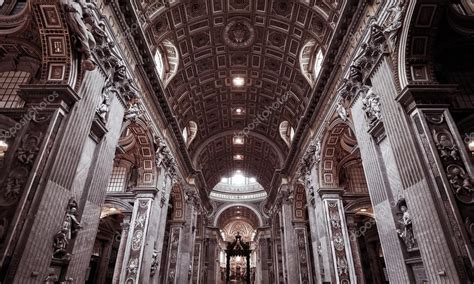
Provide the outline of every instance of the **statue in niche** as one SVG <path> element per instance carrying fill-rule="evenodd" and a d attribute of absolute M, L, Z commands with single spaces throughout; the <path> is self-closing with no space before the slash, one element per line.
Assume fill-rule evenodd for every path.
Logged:
<path fill-rule="evenodd" d="M 99 27 L 95 20 L 91 9 L 95 6 L 82 0 L 61 0 L 66 13 L 66 20 L 71 31 L 71 32 L 75 37 L 79 47 L 78 50 L 82 55 L 82 65 L 84 69 L 90 71 L 95 69 L 96 65 L 92 59 L 91 51 L 95 48 L 96 42 L 92 32 L 93 31 L 96 35 L 105 36 L 105 32 Z M 91 28 L 90 30 L 86 25 L 87 23 Z"/>
<path fill-rule="evenodd" d="M 130 190 L 138 186 L 138 183 L 141 176 L 141 170 L 137 165 L 133 164 L 130 171 L 130 177 L 127 189 Z"/>
<path fill-rule="evenodd" d="M 71 257 L 67 252 L 67 248 L 70 241 L 76 233 L 82 226 L 78 220 L 76 215 L 77 207 L 77 203 L 72 197 L 68 204 L 61 229 L 55 234 L 53 246 L 54 250 L 53 257 L 62 259 Z"/>
<path fill-rule="evenodd" d="M 459 152 L 458 148 L 453 142 L 452 136 L 448 133 L 443 132 L 439 133 L 435 132 L 434 130 L 435 143 L 439 153 L 440 157 L 444 160 L 448 160 L 450 159 L 455 160 L 459 160 Z"/>
<path fill-rule="evenodd" d="M 392 12 L 393 16 L 391 21 L 388 25 L 383 31 L 387 38 L 390 46 L 393 51 L 394 49 L 397 41 L 399 28 L 400 29 L 402 27 L 403 23 L 403 17 L 405 5 L 406 0 L 400 0 L 388 9 Z"/>
<path fill-rule="evenodd" d="M 363 105 L 363 109 L 365 112 L 370 125 L 374 124 L 381 119 L 380 98 L 378 95 L 373 92 L 373 88 L 371 87 L 370 87 L 362 101 Z"/>
<path fill-rule="evenodd" d="M 101 104 L 97 110 L 98 115 L 101 117 L 102 121 L 106 121 L 107 116 L 110 110 L 110 94 L 113 92 L 117 92 L 115 88 L 114 82 L 112 78 L 112 76 L 109 76 L 107 80 L 105 85 L 102 90 L 102 97 L 103 99 Z"/>
<path fill-rule="evenodd" d="M 102 96 L 103 96 L 103 100 L 101 104 L 97 110 L 97 112 L 102 121 L 105 122 L 107 118 L 107 116 L 110 110 L 110 101 L 109 96 L 107 93 L 103 93 Z"/>
<path fill-rule="evenodd" d="M 402 226 L 402 230 L 398 229 L 397 232 L 399 236 L 404 242 L 406 246 L 408 251 L 415 250 L 417 246 L 413 231 L 412 220 L 407 207 L 406 203 L 404 199 L 401 199 L 398 203 L 399 210 L 402 212 L 402 217 L 400 221 L 399 222 Z"/>

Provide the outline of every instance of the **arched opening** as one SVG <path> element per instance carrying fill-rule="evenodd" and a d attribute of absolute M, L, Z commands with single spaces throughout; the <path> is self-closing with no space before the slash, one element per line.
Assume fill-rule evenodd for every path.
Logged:
<path fill-rule="evenodd" d="M 314 86 L 319 76 L 324 58 L 323 51 L 321 47 L 317 44 L 315 40 L 310 40 L 312 41 L 307 42 L 302 49 L 299 57 L 300 69 L 305 78 L 311 86 Z"/>
<path fill-rule="evenodd" d="M 187 125 L 184 128 L 182 132 L 182 135 L 185 142 L 188 147 L 193 141 L 196 137 L 198 129 L 197 123 L 193 121 L 189 121 Z"/>
<path fill-rule="evenodd" d="M 107 197 L 101 211 L 99 225 L 88 269 L 89 273 L 85 283 L 118 283 L 122 269 L 123 262 L 128 236 L 128 225 L 130 221 L 133 209 L 131 204 L 123 200 L 116 198 Z"/>
<path fill-rule="evenodd" d="M 232 283 L 247 283 L 248 276 L 252 284 L 255 277 L 257 262 L 257 253 L 255 250 L 256 245 L 255 240 L 257 229 L 261 224 L 258 213 L 246 206 L 236 205 L 227 208 L 217 214 L 215 221 L 220 233 L 221 241 L 219 248 L 219 256 L 220 278 L 221 283 L 228 281 Z M 234 253 L 238 248 L 239 242 L 241 242 L 240 252 Z"/>
<path fill-rule="evenodd" d="M 119 142 L 119 147 L 114 160 L 114 164 L 108 185 L 107 192 L 126 192 L 131 190 L 136 187 L 142 186 L 151 185 L 155 182 L 157 169 L 155 163 L 155 147 L 151 141 L 149 133 L 140 120 L 135 123 L 129 124 L 125 124 Z"/>
<path fill-rule="evenodd" d="M 284 121 L 280 123 L 279 130 L 280 136 L 288 147 L 292 146 L 291 145 L 291 143 L 295 134 L 295 131 L 288 121 Z"/>
<path fill-rule="evenodd" d="M 177 49 L 173 43 L 168 40 L 164 40 L 158 47 L 155 52 L 155 57 L 154 55 L 156 69 L 165 88 L 177 73 L 179 64 L 179 54 Z"/>
<path fill-rule="evenodd" d="M 345 221 L 347 225 L 348 239 L 351 245 L 350 250 L 357 280 L 366 283 L 388 283 L 386 276 L 386 269 L 384 257 L 370 199 L 368 187 L 356 137 L 350 125 L 338 118 L 330 124 L 321 149 L 321 166 L 319 170 L 321 188 L 337 188 L 342 190 L 341 197 L 344 206 Z"/>

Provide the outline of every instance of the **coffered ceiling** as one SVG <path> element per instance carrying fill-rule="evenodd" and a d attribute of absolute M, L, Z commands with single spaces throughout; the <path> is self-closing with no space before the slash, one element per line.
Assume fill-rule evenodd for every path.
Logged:
<path fill-rule="evenodd" d="M 312 95 L 311 85 L 301 72 L 299 58 L 304 45 L 310 41 L 314 42 L 314 53 L 319 47 L 324 52 L 331 38 L 344 1 L 330 0 L 292 1 L 288 0 L 179 0 L 171 1 L 137 2 L 137 12 L 145 28 L 147 39 L 153 50 L 161 50 L 166 56 L 170 49 L 163 48 L 163 43 L 172 43 L 176 48 L 179 57 L 177 72 L 166 86 L 165 95 L 182 130 L 191 121 L 197 122 L 197 135 L 188 148 L 196 169 L 201 170 L 210 189 L 216 185 L 222 176 L 228 176 L 237 169 L 249 176 L 255 176 L 260 184 L 268 190 L 274 171 L 282 167 L 289 150 L 279 133 L 280 122 L 288 121 L 295 130 Z M 249 129 L 243 145 L 233 145 L 234 134 Z M 237 77 L 244 78 L 244 86 L 234 86 L 232 80 Z M 234 160 L 235 153 L 243 155 L 243 160 Z"/>

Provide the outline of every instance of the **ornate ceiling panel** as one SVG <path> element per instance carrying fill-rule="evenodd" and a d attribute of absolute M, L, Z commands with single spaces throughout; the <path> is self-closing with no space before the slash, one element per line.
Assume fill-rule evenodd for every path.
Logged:
<path fill-rule="evenodd" d="M 189 146 L 189 153 L 194 157 L 195 167 L 202 170 L 210 189 L 220 180 L 221 175 L 228 175 L 231 170 L 239 169 L 250 176 L 255 176 L 264 187 L 268 188 L 274 172 L 282 166 L 282 158 L 288 154 L 288 147 L 279 135 L 279 123 L 287 120 L 295 130 L 311 96 L 311 87 L 300 71 L 299 57 L 302 49 L 307 42 L 316 41 L 315 48 L 320 48 L 324 51 L 329 42 L 341 8 L 341 1 L 333 0 L 290 1 L 286 0 L 189 0 L 185 1 L 172 1 L 167 5 L 156 5 L 145 2 L 137 3 L 139 16 L 143 18 L 148 40 L 157 49 L 165 40 L 174 44 L 179 54 L 179 67 L 176 75 L 166 87 L 166 96 L 182 128 L 192 121 L 197 123 L 198 132 L 195 139 Z M 224 130 L 238 133 L 245 129 L 264 137 L 248 136 L 241 150 L 232 145 L 232 135 L 219 136 Z M 231 83 L 234 77 L 243 77 L 244 85 L 238 88 Z M 244 161 L 233 161 L 233 154 L 244 154 Z M 234 112 L 239 107 L 243 113 Z"/>

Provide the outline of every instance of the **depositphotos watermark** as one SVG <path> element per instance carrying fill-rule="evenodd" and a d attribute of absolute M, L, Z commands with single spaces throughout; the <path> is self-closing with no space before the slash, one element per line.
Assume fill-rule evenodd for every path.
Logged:
<path fill-rule="evenodd" d="M 234 131 L 234 136 L 240 137 L 247 136 L 248 136 L 249 132 L 255 129 L 262 123 L 268 120 L 269 116 L 275 111 L 276 111 L 281 108 L 282 105 L 288 100 L 289 96 L 289 92 L 287 92 L 279 98 L 269 106 L 265 106 L 265 110 L 257 115 L 256 116 L 252 121 L 251 123 L 250 123 L 240 131 L 236 133 Z"/>
<path fill-rule="evenodd" d="M 2 130 L 0 133 L 0 139 L 5 139 L 10 138 L 15 136 L 19 130 L 23 127 L 30 121 L 36 118 L 37 114 L 41 111 L 45 109 L 59 97 L 59 95 L 55 90 L 53 93 L 44 98 L 40 103 L 30 106 L 20 120 L 7 130 Z"/>

